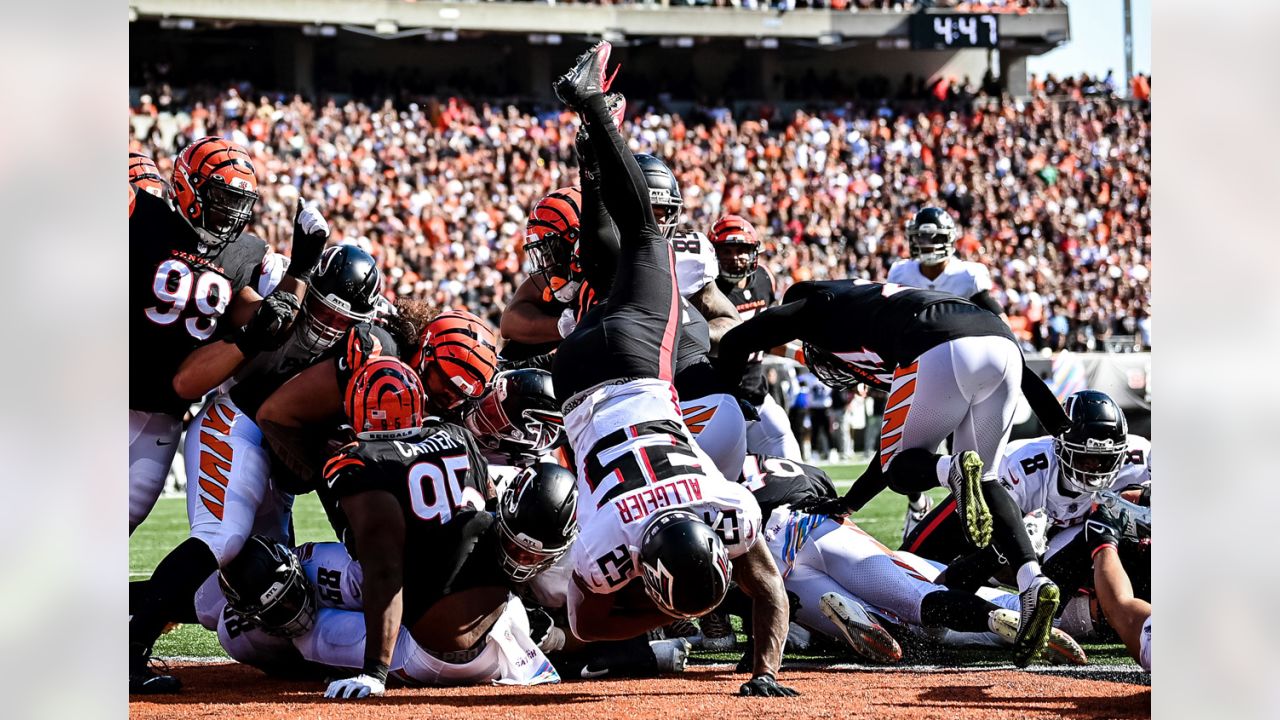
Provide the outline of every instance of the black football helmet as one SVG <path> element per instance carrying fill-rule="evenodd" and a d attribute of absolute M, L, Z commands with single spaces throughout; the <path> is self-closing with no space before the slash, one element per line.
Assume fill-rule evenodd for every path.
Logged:
<path fill-rule="evenodd" d="M 729 587 L 732 567 L 720 536 L 698 516 L 686 509 L 675 509 L 653 516 L 643 534 L 640 549 L 640 558 L 644 587 L 648 595 L 663 612 L 676 618 L 695 618 L 714 610 L 723 600 Z"/>
<path fill-rule="evenodd" d="M 497 524 L 499 535 L 499 551 L 503 570 L 515 582 L 524 582 L 552 565 L 567 552 L 578 533 L 576 518 L 577 488 L 575 474 L 555 463 L 539 462 L 525 469 L 516 476 L 498 503 Z"/>
<path fill-rule="evenodd" d="M 504 371 L 494 376 L 487 391 L 465 414 L 463 422 L 484 449 L 506 455 L 535 457 L 552 448 L 562 439 L 564 421 L 559 402 L 555 397 L 551 374 L 542 369 L 528 368 Z"/>
<path fill-rule="evenodd" d="M 1060 464 L 1062 481 L 1067 488 L 1081 493 L 1094 493 L 1109 488 L 1122 466 L 1126 451 L 1128 434 L 1127 421 L 1121 408 L 1106 393 L 1090 390 L 1075 393 L 1066 399 L 1065 409 L 1071 423 L 1065 432 L 1054 438 L 1055 453 Z"/>
<path fill-rule="evenodd" d="M 931 265 L 943 262 L 954 254 L 957 229 L 954 221 L 946 210 L 934 207 L 925 207 L 916 213 L 908 225 L 907 232 L 911 257 L 923 264 Z"/>
<path fill-rule="evenodd" d="M 247 539 L 239 554 L 219 572 L 218 581 L 231 609 L 255 623 L 267 634 L 290 638 L 300 637 L 314 626 L 316 611 L 315 590 L 306 577 L 296 556 L 285 546 L 262 535 L 254 535 Z"/>
<path fill-rule="evenodd" d="M 650 154 L 635 154 L 635 159 L 644 175 L 649 191 L 649 196 L 654 215 L 662 234 L 668 238 L 673 237 L 680 220 L 683 207 L 683 200 L 679 182 L 674 174 L 662 160 Z"/>
<path fill-rule="evenodd" d="M 373 257 L 355 245 L 342 244 L 327 248 L 321 255 L 318 267 L 309 282 L 302 309 L 300 338 L 304 346 L 313 352 L 328 348 L 338 341 L 349 328 L 359 322 L 373 319 L 386 304 L 381 295 L 383 287 L 382 275 Z"/>

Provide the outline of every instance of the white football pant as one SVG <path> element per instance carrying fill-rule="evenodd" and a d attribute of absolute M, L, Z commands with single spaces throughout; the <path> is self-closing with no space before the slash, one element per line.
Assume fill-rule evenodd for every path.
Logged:
<path fill-rule="evenodd" d="M 129 483 L 130 535 L 147 517 L 163 491 L 165 482 L 176 453 L 182 429 L 182 419 L 168 414 L 129 410 Z"/>
<path fill-rule="evenodd" d="M 748 452 L 774 457 L 781 457 L 798 462 L 803 460 L 799 444 L 793 433 L 787 413 L 770 395 L 766 394 L 764 401 L 756 409 L 761 419 L 747 423 L 746 434 L 746 447 Z"/>

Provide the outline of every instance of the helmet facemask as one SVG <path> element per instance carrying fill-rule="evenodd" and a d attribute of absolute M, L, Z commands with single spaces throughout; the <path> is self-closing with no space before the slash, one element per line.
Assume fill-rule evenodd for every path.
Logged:
<path fill-rule="evenodd" d="M 1075 492 L 1089 494 L 1096 493 L 1109 488 L 1121 469 L 1127 449 L 1127 441 L 1117 441 L 1088 438 L 1082 443 L 1070 441 L 1062 438 L 1055 438 L 1054 447 L 1060 466 L 1060 473 L 1064 485 Z"/>
<path fill-rule="evenodd" d="M 506 520 L 507 512 L 500 512 L 497 523 L 499 532 L 498 545 L 501 564 L 504 573 L 515 582 L 525 582 L 555 564 L 570 548 L 579 531 L 575 525 L 568 540 L 557 547 L 548 547 L 536 539 L 524 533 L 514 533 Z"/>
<path fill-rule="evenodd" d="M 727 241 L 714 244 L 714 248 L 720 270 L 720 275 L 729 280 L 737 282 L 754 273 L 758 266 L 759 247 L 755 244 L 747 242 L 735 242 L 731 238 Z"/>
<path fill-rule="evenodd" d="M 918 261 L 924 265 L 933 265 L 943 263 L 955 253 L 955 236 L 954 229 L 939 228 L 933 225 L 924 225 L 912 228 L 909 232 L 909 242 L 911 258 Z"/>
<path fill-rule="evenodd" d="M 317 609 L 314 589 L 306 577 L 296 556 L 280 544 L 262 540 L 266 549 L 266 568 L 275 567 L 270 573 L 270 585 L 262 590 L 260 595 L 244 595 L 245 588 L 233 587 L 225 570 L 218 574 L 219 585 L 231 609 L 259 626 L 267 634 L 280 637 L 295 638 L 307 633 L 314 625 Z"/>
<path fill-rule="evenodd" d="M 573 254 L 574 238 L 565 237 L 552 229 L 542 234 L 527 233 L 524 246 L 530 267 L 530 275 L 540 277 L 544 286 L 556 300 L 562 303 L 572 302 L 581 282 L 573 278 Z"/>
<path fill-rule="evenodd" d="M 681 220 L 682 202 L 678 199 L 666 188 L 651 188 L 649 190 L 650 202 L 655 220 L 662 235 L 668 239 L 672 239 Z"/>
<path fill-rule="evenodd" d="M 831 353 L 807 342 L 803 342 L 803 349 L 806 365 L 818 380 L 834 389 L 848 388 L 863 382 L 863 378 L 852 372 L 849 365 Z"/>
<path fill-rule="evenodd" d="M 331 347 L 353 326 L 359 322 L 371 320 L 377 314 L 376 310 L 363 313 L 355 311 L 349 302 L 333 294 L 323 295 L 314 291 L 308 291 L 305 296 L 299 321 L 298 338 L 303 348 L 312 353 L 320 352 Z"/>
<path fill-rule="evenodd" d="M 475 405 L 465 416 L 464 423 L 482 445 L 494 451 L 503 447 L 511 450 L 538 455 L 554 446 L 563 432 L 563 416 L 553 412 L 530 409 L 526 409 L 513 421 L 505 408 L 506 389 L 495 384 Z"/>
<path fill-rule="evenodd" d="M 200 227 L 204 232 L 216 239 L 216 244 L 224 244 L 232 241 L 240 235 L 251 219 L 253 208 L 258 198 L 257 194 L 249 190 L 235 187 L 219 180 L 208 179 L 195 191 L 201 203 Z"/>

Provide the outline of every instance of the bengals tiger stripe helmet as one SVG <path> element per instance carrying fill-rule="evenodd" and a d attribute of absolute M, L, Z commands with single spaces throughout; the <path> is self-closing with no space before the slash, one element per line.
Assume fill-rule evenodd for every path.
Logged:
<path fill-rule="evenodd" d="M 454 410 L 482 396 L 495 373 L 497 364 L 497 344 L 495 334 L 482 319 L 465 310 L 446 310 L 435 317 L 424 330 L 419 347 L 410 363 L 419 373 L 428 392 L 427 401 L 434 410 Z"/>
<path fill-rule="evenodd" d="M 135 152 L 129 152 L 129 182 L 138 190 L 144 191 L 163 199 L 169 196 L 169 188 L 154 161 L 147 155 Z"/>
<path fill-rule="evenodd" d="M 423 426 L 425 393 L 417 372 L 394 356 L 377 356 L 364 364 L 348 383 L 344 397 L 344 408 L 349 422 L 360 440 L 400 439 L 412 435 Z"/>
<path fill-rule="evenodd" d="M 576 264 L 576 245 L 579 238 L 582 201 L 580 189 L 576 186 L 557 189 L 537 202 L 530 213 L 526 228 L 525 248 L 532 274 L 541 278 L 544 286 L 543 300 L 549 303 L 553 298 L 565 303 L 570 302 L 578 290 L 574 276 L 578 271 Z"/>
<path fill-rule="evenodd" d="M 207 137 L 192 143 L 181 151 L 175 163 L 170 194 L 180 214 L 198 231 L 206 248 L 215 249 L 237 238 L 251 219 L 253 208 L 258 198 L 255 171 L 249 155 L 239 146 L 219 137 Z"/>
<path fill-rule="evenodd" d="M 755 228 L 750 222 L 737 215 L 729 214 L 718 219 L 713 226 L 710 238 L 718 261 L 721 276 L 732 281 L 739 281 L 753 273 L 758 266 L 758 256 L 760 244 Z"/>

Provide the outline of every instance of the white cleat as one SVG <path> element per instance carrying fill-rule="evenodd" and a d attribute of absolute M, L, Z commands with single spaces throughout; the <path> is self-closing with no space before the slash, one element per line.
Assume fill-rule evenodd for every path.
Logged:
<path fill-rule="evenodd" d="M 921 493 L 918 503 L 908 502 L 904 522 L 903 533 L 902 537 L 905 539 L 919 523 L 923 521 L 933 508 L 933 501 L 931 497 Z"/>
<path fill-rule="evenodd" d="M 823 595 L 820 600 L 820 611 L 837 626 L 847 643 L 853 650 L 866 659 L 882 663 L 896 663 L 902 659 L 903 652 L 896 640 L 878 623 L 869 616 L 861 605 L 832 591 Z"/>
<path fill-rule="evenodd" d="M 649 644 L 657 662 L 657 668 L 660 673 L 677 673 L 685 670 L 691 645 L 683 638 L 674 638 L 676 639 L 650 641 Z"/>
<path fill-rule="evenodd" d="M 1045 648 L 1040 657 L 1050 664 L 1071 665 L 1086 665 L 1088 661 L 1085 651 L 1069 634 L 1058 628 L 1051 628 Z M 1017 641 L 1020 620 L 1018 613 L 1010 609 L 1001 608 L 990 612 L 988 624 L 989 629 L 1011 645 Z"/>

